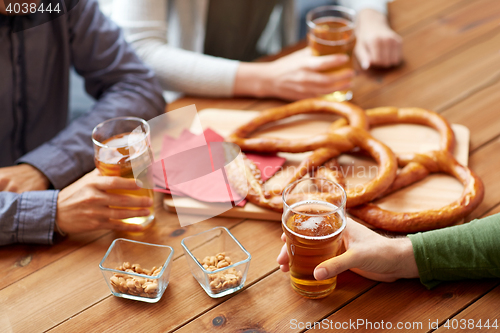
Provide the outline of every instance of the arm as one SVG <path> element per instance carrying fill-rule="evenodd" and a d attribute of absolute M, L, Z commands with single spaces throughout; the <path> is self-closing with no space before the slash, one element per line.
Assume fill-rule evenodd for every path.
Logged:
<path fill-rule="evenodd" d="M 308 49 L 299 51 L 275 61 L 269 62 L 247 63 L 199 54 L 168 45 L 166 37 L 167 15 L 167 0 L 115 0 L 113 11 L 113 18 L 124 30 L 127 37 L 143 60 L 153 67 L 159 78 L 164 89 L 177 91 L 197 95 L 226 97 L 231 96 L 275 97 L 290 100 L 296 100 L 326 94 L 336 90 L 347 89 L 354 73 L 350 71 L 329 75 L 320 72 L 344 64 L 348 60 L 336 55 L 321 57 L 313 57 Z"/>
<path fill-rule="evenodd" d="M 355 54 L 362 68 L 367 69 L 371 66 L 375 66 L 388 67 L 398 65 L 402 60 L 402 38 L 390 28 L 387 18 L 387 0 L 342 0 L 341 4 L 352 8 L 357 12 L 356 27 L 356 34 L 357 40 L 355 48 Z"/>
<path fill-rule="evenodd" d="M 346 228 L 343 236 L 343 240 L 346 251 L 340 255 L 322 263 L 315 268 L 314 275 L 317 280 L 321 280 L 335 276 L 349 269 L 358 274 L 367 278 L 379 281 L 390 282 L 394 281 L 400 278 L 413 278 L 418 277 L 418 272 L 413 253 L 411 242 L 407 237 L 395 238 L 388 238 L 380 235 L 360 224 L 348 218 Z M 285 272 L 289 270 L 287 249 L 285 243 L 277 260 L 280 265 L 281 270 Z M 281 240 L 286 241 L 284 233 Z"/>
<path fill-rule="evenodd" d="M 196 53 L 171 46 L 167 41 L 167 0 L 114 0 L 112 18 L 123 28 L 128 41 L 133 45 L 140 57 L 154 69 L 158 76 L 164 89 L 198 95 L 227 97 L 232 95 L 234 82 L 239 62 L 235 61 Z"/>
<path fill-rule="evenodd" d="M 21 243 L 52 244 L 54 232 L 54 224 L 56 213 L 57 196 L 59 191 L 48 191 L 26 192 L 20 194 L 9 192 L 0 192 L 0 246 L 16 243 Z"/>
<path fill-rule="evenodd" d="M 420 280 L 426 287 L 430 288 L 443 281 L 500 277 L 500 262 L 498 238 L 500 234 L 500 213 L 480 220 L 475 220 L 469 223 L 453 227 L 409 235 L 420 276 Z"/>
<path fill-rule="evenodd" d="M 344 243 L 346 252 L 317 266 L 314 273 L 316 279 L 320 280 L 337 275 L 349 269 L 365 277 L 380 281 L 390 282 L 402 278 L 413 278 L 420 277 L 421 282 L 430 289 L 442 281 L 466 279 L 500 277 L 500 258 L 498 254 L 499 247 L 497 239 L 500 234 L 500 213 L 480 220 L 476 220 L 466 224 L 420 233 L 399 238 L 390 238 L 384 237 L 361 225 L 349 219 L 347 225 L 344 236 Z M 288 271 L 288 255 L 285 244 L 277 260 L 282 271 Z"/>
<path fill-rule="evenodd" d="M 152 204 L 152 199 L 147 197 L 132 196 L 107 193 L 106 190 L 115 189 L 135 190 L 139 189 L 134 179 L 129 179 L 118 177 L 102 177 L 96 169 L 61 191 L 54 190 L 25 192 L 21 194 L 10 192 L 0 192 L 0 246 L 17 243 L 29 243 L 49 245 L 53 244 L 54 231 L 58 229 L 65 233 L 77 233 L 101 229 L 109 229 L 129 231 L 141 231 L 143 227 L 135 225 L 123 223 L 118 220 L 140 216 L 146 216 L 150 214 L 149 208 Z M 133 207 L 133 209 L 122 209 L 125 207 Z M 110 206 L 120 207 L 122 208 L 111 208 Z"/>
<path fill-rule="evenodd" d="M 80 0 L 77 6 L 66 15 L 68 25 L 71 54 L 75 68 L 85 79 L 87 91 L 98 101 L 87 115 L 77 119 L 54 138 L 21 158 L 18 162 L 31 164 L 45 174 L 55 188 L 61 189 L 83 175 L 94 167 L 91 131 L 99 123 L 107 119 L 120 116 L 135 116 L 147 119 L 160 115 L 164 111 L 165 103 L 161 95 L 161 91 L 152 71 L 142 64 L 133 51 L 126 43 L 118 27 L 100 13 L 95 0 Z"/>

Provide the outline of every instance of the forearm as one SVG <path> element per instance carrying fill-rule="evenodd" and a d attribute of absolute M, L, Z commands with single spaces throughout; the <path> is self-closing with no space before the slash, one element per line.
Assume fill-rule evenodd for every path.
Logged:
<path fill-rule="evenodd" d="M 205 55 L 172 47 L 159 39 L 153 38 L 137 41 L 132 43 L 136 51 L 143 61 L 153 68 L 164 90 L 183 92 L 187 94 L 205 96 L 228 97 L 232 96 L 234 87 L 236 74 L 240 63 L 237 61 Z"/>
<path fill-rule="evenodd" d="M 22 194 L 18 194 L 10 192 L 0 192 L 0 225 L 1 229 L 0 236 L 0 245 L 5 245 L 17 243 L 32 243 L 50 245 L 53 241 L 58 191 L 38 191 L 34 192 L 26 192 Z"/>
<path fill-rule="evenodd" d="M 77 119 L 73 123 L 51 140 L 24 156 L 18 161 L 33 165 L 47 176 L 55 188 L 60 189 L 71 183 L 93 168 L 93 150 L 91 138 L 92 129 L 102 121 L 119 116 L 137 116 L 148 120 L 164 112 L 165 103 L 161 94 L 161 89 L 151 70 L 142 64 L 129 45 L 127 45 L 118 27 L 100 13 L 94 0 L 79 1 L 77 6 L 66 15 L 69 22 L 72 58 L 76 71 L 84 77 L 88 93 L 98 100 L 88 114 Z"/>
<path fill-rule="evenodd" d="M 266 89 L 271 87 L 267 87 L 263 79 L 265 76 L 264 74 L 266 70 L 266 63 L 244 63 L 242 62 L 238 68 L 235 78 L 234 83 L 234 87 L 233 94 L 236 96 L 244 96 L 265 97 L 265 93 Z"/>
<path fill-rule="evenodd" d="M 480 220 L 476 220 L 466 224 L 407 236 L 411 239 L 421 281 L 426 287 L 431 288 L 441 281 L 500 277 L 500 262 L 498 237 L 500 233 L 500 213 Z"/>

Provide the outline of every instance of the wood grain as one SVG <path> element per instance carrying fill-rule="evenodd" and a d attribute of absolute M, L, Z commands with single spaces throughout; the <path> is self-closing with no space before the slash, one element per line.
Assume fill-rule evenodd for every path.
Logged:
<path fill-rule="evenodd" d="M 110 292 L 99 269 L 98 265 L 113 240 L 118 237 L 125 237 L 129 239 L 144 240 L 145 234 L 110 233 L 57 260 L 57 265 L 48 265 L 1 290 L 0 295 L 0 304 L 8 304 L 4 315 L 8 317 L 12 330 L 30 332 L 48 329 L 108 297 Z M 170 245 L 175 249 L 174 258 L 179 258 L 182 254 L 180 240 L 185 237 L 211 228 L 218 225 L 225 225 L 229 227 L 240 221 L 232 219 L 215 218 L 183 228 L 179 227 L 176 216 L 170 214 L 160 218 L 160 222 L 156 223 L 148 234 L 147 242 Z"/>
<path fill-rule="evenodd" d="M 493 84 L 446 110 L 441 113 L 450 123 L 466 124 L 471 132 L 471 144 L 470 148 L 472 152 L 489 141 L 500 135 L 500 113 L 497 106 L 500 105 L 500 96 L 497 91 L 500 91 L 500 80 Z"/>
<path fill-rule="evenodd" d="M 108 297 L 98 304 L 54 328 L 51 332 L 67 332 L 76 331 L 84 325 L 100 332 L 111 331 L 133 327 L 138 331 L 168 331 L 176 328 L 230 298 L 214 299 L 210 298 L 198 284 L 191 274 L 184 257 L 173 261 L 170 284 L 161 300 L 155 304 L 148 304 L 121 299 L 114 297 Z M 247 286 L 277 269 L 276 257 L 282 245 L 280 238 L 282 232 L 281 225 L 274 222 L 253 221 L 249 220 L 232 228 L 231 232 L 252 255 L 252 259 L 246 283 Z M 150 320 L 154 317 L 162 320 Z M 106 287 L 104 281 L 100 282 Z M 125 322 L 123 318 L 129 318 Z"/>
<path fill-rule="evenodd" d="M 56 261 L 66 256 L 84 246 L 109 233 L 109 231 L 98 231 L 90 233 L 71 235 L 64 241 L 51 246 L 31 245 L 19 244 L 8 246 L 0 247 L 0 272 L 0 290 L 11 284 L 15 281 L 19 280 Z"/>
<path fill-rule="evenodd" d="M 459 0 L 446 1 L 440 0 L 407 0 L 403 1 L 395 1 L 389 2 L 388 7 L 389 16 L 391 27 L 400 33 L 404 34 L 404 32 L 433 20 L 440 15 L 444 14 L 460 6 L 470 2 L 469 1 Z"/>
<path fill-rule="evenodd" d="M 393 283 L 381 283 L 368 291 L 335 313 L 326 318 L 334 322 L 355 322 L 360 319 L 374 323 L 391 322 L 393 331 L 398 322 L 421 323 L 420 327 L 415 325 L 408 331 L 415 332 L 429 332 L 429 322 L 442 321 L 454 315 L 456 310 L 465 307 L 500 282 L 496 280 L 487 280 L 477 283 L 477 281 L 457 282 L 443 284 L 429 291 L 416 280 L 400 280 Z M 381 330 L 364 326 L 357 329 L 343 329 L 342 332 L 376 332 Z"/>
<path fill-rule="evenodd" d="M 393 84 L 379 90 L 379 94 L 368 98 L 361 96 L 355 99 L 360 106 L 367 108 L 389 105 L 401 107 L 408 106 L 418 106 L 436 111 L 440 111 L 457 103 L 497 80 L 500 74 L 500 52 L 498 52 L 498 46 L 500 42 L 500 34 L 496 33 L 479 43 L 456 55 L 398 80 L 397 84 Z"/>
<path fill-rule="evenodd" d="M 243 331 L 254 332 L 299 332 L 303 330 L 291 326 L 291 321 L 296 320 L 300 322 L 314 321 L 325 316 L 341 307 L 361 293 L 372 287 L 376 282 L 365 279 L 360 276 L 350 272 L 345 272 L 339 276 L 337 289 L 329 297 L 318 300 L 312 300 L 306 299 L 295 293 L 290 285 L 290 279 L 289 274 L 278 271 L 268 277 L 193 321 L 176 332 L 239 332 Z"/>
<path fill-rule="evenodd" d="M 489 328 L 483 327 L 488 319 L 491 326 L 496 320 L 496 324 L 500 327 L 500 286 L 497 286 L 492 290 L 471 305 L 455 316 L 451 318 L 448 324 L 451 329 L 456 326 L 459 330 L 473 332 L 485 332 L 496 331 L 497 329 L 491 327 Z M 446 324 L 446 320 L 436 332 L 450 332 L 450 328 L 442 326 Z M 478 326 L 480 320 L 480 324 L 482 327 Z M 456 323 L 452 322 L 456 319 Z"/>
<path fill-rule="evenodd" d="M 403 64 L 399 67 L 387 70 L 375 69 L 363 72 L 356 78 L 354 91 L 355 101 L 363 101 L 378 94 L 381 88 L 389 86 L 394 82 L 424 68 L 465 50 L 481 42 L 486 35 L 500 31 L 498 27 L 500 20 L 500 2 L 493 0 L 472 1 L 449 12 L 437 19 L 409 33 L 403 35 Z"/>
<path fill-rule="evenodd" d="M 483 215 L 492 208 L 500 203 L 500 174 L 499 170 L 500 160 L 500 138 L 498 138 L 487 145 L 475 151 L 470 157 L 469 161 L 471 169 L 475 171 L 482 180 L 485 186 L 485 198 L 478 208 L 469 215 L 467 219 L 470 220 L 481 217 Z"/>

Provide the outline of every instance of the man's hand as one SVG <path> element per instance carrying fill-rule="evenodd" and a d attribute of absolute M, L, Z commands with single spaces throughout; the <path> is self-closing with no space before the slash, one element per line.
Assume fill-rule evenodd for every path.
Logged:
<path fill-rule="evenodd" d="M 356 30 L 356 35 L 357 39 L 355 49 L 355 54 L 362 68 L 367 69 L 371 66 L 389 67 L 398 65 L 402 59 L 402 38 L 389 27 L 387 19 L 383 14 L 371 9 L 363 9 L 359 15 Z"/>
<path fill-rule="evenodd" d="M 343 54 L 337 54 L 322 56 L 313 56 L 310 48 L 305 48 L 271 62 L 255 63 L 241 63 L 238 69 L 234 86 L 234 95 L 239 96 L 276 97 L 287 100 L 296 100 L 328 94 L 334 91 L 349 89 L 351 85 L 351 80 L 354 75 L 354 71 L 350 69 L 341 70 L 330 73 L 328 71 L 344 64 L 349 61 L 349 57 Z"/>
<path fill-rule="evenodd" d="M 50 183 L 48 179 L 44 174 L 34 167 L 28 164 L 21 164 L 19 165 L 0 168 L 0 191 L 4 191 L 20 193 L 31 191 L 47 190 Z"/>
<path fill-rule="evenodd" d="M 349 269 L 354 272 L 362 276 L 378 281 L 391 282 L 401 278 L 415 278 L 419 276 L 418 269 L 416 264 L 410 239 L 406 237 L 402 238 L 388 238 L 380 235 L 360 224 L 348 218 L 346 229 L 343 236 L 343 239 L 346 250 L 343 254 L 323 262 L 315 268 L 314 275 L 317 280 L 323 280 L 337 275 Z M 277 259 L 281 269 L 284 273 L 289 270 L 288 263 L 289 259 L 285 243 Z M 284 233 L 281 240 L 286 241 Z"/>
<path fill-rule="evenodd" d="M 120 221 L 122 219 L 149 215 L 150 211 L 147 207 L 151 207 L 153 203 L 151 198 L 147 197 L 131 196 L 107 193 L 106 190 L 119 189 L 135 190 L 140 189 L 136 184 L 134 179 L 128 179 L 119 177 L 101 176 L 98 170 L 96 169 L 77 181 L 60 191 L 57 202 L 57 206 L 56 223 L 63 232 L 68 233 L 76 233 L 90 231 L 100 229 L 111 229 L 131 231 L 138 231 L 142 230 L 142 226 L 127 224 Z M 143 209 L 136 210 L 128 209 L 111 208 L 108 206 L 121 207 L 143 207 Z"/>

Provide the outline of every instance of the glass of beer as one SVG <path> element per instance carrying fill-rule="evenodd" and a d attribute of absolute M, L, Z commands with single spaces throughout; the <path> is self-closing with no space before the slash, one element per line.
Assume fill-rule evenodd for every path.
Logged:
<path fill-rule="evenodd" d="M 306 22 L 308 26 L 308 43 L 313 55 L 318 56 L 337 54 L 345 54 L 349 56 L 350 60 L 345 64 L 327 71 L 330 73 L 344 71 L 347 69 L 353 69 L 353 52 L 356 41 L 355 32 L 355 11 L 351 9 L 339 6 L 322 6 L 309 11 L 306 17 Z M 352 90 L 334 91 L 325 97 L 332 100 L 339 101 L 351 100 L 353 95 Z"/>
<path fill-rule="evenodd" d="M 148 170 L 147 166 L 151 163 L 152 157 L 150 149 L 150 130 L 149 125 L 145 120 L 134 117 L 118 117 L 103 122 L 96 126 L 92 133 L 92 138 L 94 145 L 94 149 L 95 165 L 102 175 L 107 176 L 117 176 L 127 178 L 134 178 L 134 168 L 138 179 L 138 170 Z M 138 190 L 127 190 L 123 189 L 109 190 L 106 192 L 124 195 L 135 196 L 145 196 L 153 198 L 153 192 L 152 187 L 147 184 L 146 188 L 142 188 Z M 145 226 L 150 224 L 154 219 L 154 210 L 152 205 L 150 208 L 150 215 L 123 219 L 124 223 L 135 224 Z M 142 208 L 127 207 L 123 209 L 141 210 Z M 145 183 L 144 172 L 141 176 L 141 182 Z M 113 208 L 122 208 L 120 207 L 110 207 Z"/>
<path fill-rule="evenodd" d="M 335 182 L 321 178 L 305 178 L 297 181 L 289 185 L 283 192 L 283 206 L 282 227 L 286 237 L 286 242 L 289 259 L 289 264 L 292 288 L 299 294 L 304 297 L 313 299 L 325 297 L 332 293 L 336 286 L 337 276 L 328 279 L 319 281 L 314 278 L 313 273 L 316 266 L 340 253 L 342 242 L 342 237 L 346 224 L 345 206 L 346 200 L 346 194 L 343 188 Z"/>

